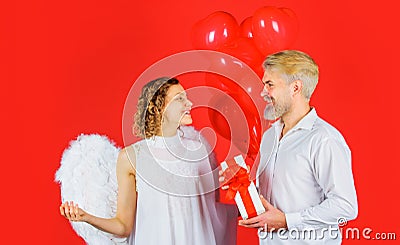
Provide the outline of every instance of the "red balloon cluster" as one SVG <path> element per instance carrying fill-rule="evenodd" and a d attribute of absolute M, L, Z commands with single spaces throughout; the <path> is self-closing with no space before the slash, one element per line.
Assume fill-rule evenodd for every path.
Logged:
<path fill-rule="evenodd" d="M 231 55 L 243 61 L 257 72 L 263 60 L 266 55 L 288 48 L 292 45 L 297 35 L 298 29 L 298 24 L 296 15 L 290 8 L 280 8 L 272 6 L 266 6 L 256 10 L 252 16 L 248 17 L 239 24 L 232 14 L 222 11 L 218 11 L 211 14 L 199 21 L 193 26 L 191 39 L 195 49 L 205 49 L 223 52 Z"/>
<path fill-rule="evenodd" d="M 266 6 L 256 10 L 253 15 L 243 20 L 240 25 L 232 14 L 221 11 L 214 12 L 196 23 L 192 29 L 192 43 L 196 49 L 201 49 L 218 51 L 235 57 L 249 66 L 261 78 L 263 74 L 262 63 L 267 55 L 278 51 L 290 48 L 297 35 L 298 27 L 296 15 L 293 11 L 287 8 L 281 8 L 270 6 Z M 213 109 L 209 109 L 210 120 L 217 132 L 222 136 L 232 141 L 236 146 L 240 150 L 253 160 L 258 152 L 262 131 L 261 118 L 257 110 L 263 102 L 259 95 L 262 89 L 262 82 L 250 82 L 243 79 L 239 81 L 233 81 L 226 77 L 216 74 L 210 73 L 206 75 L 207 85 L 217 88 L 232 98 L 235 102 L 227 100 L 220 95 L 215 95 L 209 104 Z M 224 59 L 215 66 L 224 66 L 232 72 L 243 72 L 243 66 L 238 65 L 234 70 L 232 64 L 227 64 Z M 240 113 L 244 115 L 247 125 L 237 119 Z M 248 130 L 243 134 L 246 125 Z M 240 108 L 235 107 L 236 103 Z"/>

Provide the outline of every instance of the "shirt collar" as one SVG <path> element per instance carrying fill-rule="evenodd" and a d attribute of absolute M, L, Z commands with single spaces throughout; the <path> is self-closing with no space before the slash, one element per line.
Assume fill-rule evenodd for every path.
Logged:
<path fill-rule="evenodd" d="M 295 126 L 292 130 L 301 129 L 305 129 L 310 130 L 312 129 L 315 122 L 318 117 L 316 110 L 312 107 L 311 111 L 304 116 Z M 279 120 L 278 120 L 272 124 L 277 130 L 282 129 L 283 125 L 283 124 L 280 118 Z"/>
<path fill-rule="evenodd" d="M 295 129 L 305 129 L 310 130 L 312 129 L 315 122 L 318 117 L 317 113 L 316 112 L 315 108 L 312 108 L 310 112 L 308 113 L 298 122 L 294 128 Z"/>

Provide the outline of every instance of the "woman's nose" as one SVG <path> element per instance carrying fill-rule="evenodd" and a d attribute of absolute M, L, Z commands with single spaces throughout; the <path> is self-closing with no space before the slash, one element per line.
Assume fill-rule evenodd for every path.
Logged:
<path fill-rule="evenodd" d="M 192 107 L 193 103 L 188 99 L 187 98 L 185 106 L 186 105 L 188 107 Z"/>

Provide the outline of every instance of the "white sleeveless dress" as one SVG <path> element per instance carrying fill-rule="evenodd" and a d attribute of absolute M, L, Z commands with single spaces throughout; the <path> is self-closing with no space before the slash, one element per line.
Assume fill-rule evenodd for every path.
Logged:
<path fill-rule="evenodd" d="M 140 141 L 132 145 L 136 155 L 136 177 L 137 199 L 135 226 L 129 238 L 129 244 L 142 245 L 164 244 L 179 245 L 191 244 L 196 245 L 225 245 L 236 244 L 237 208 L 233 205 L 222 204 L 216 202 L 215 190 L 218 185 L 218 169 L 213 170 L 210 164 L 206 146 L 200 136 L 192 137 L 194 132 L 186 129 L 190 137 L 179 131 L 177 135 L 172 137 L 161 137 L 157 136 Z"/>

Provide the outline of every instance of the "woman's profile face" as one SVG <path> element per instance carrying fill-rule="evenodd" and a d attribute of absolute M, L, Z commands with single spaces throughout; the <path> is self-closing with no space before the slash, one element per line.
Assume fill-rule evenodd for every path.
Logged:
<path fill-rule="evenodd" d="M 165 100 L 165 107 L 163 111 L 163 118 L 164 122 L 169 124 L 178 126 L 179 125 L 188 125 L 192 123 L 192 118 L 190 112 L 192 106 L 192 102 L 188 99 L 186 93 L 184 89 L 180 84 L 176 84 L 171 86 L 168 90 Z"/>

